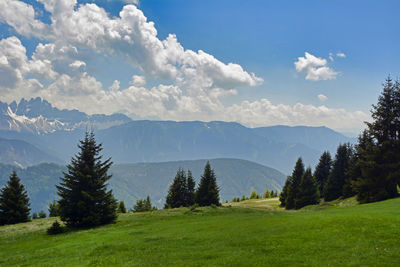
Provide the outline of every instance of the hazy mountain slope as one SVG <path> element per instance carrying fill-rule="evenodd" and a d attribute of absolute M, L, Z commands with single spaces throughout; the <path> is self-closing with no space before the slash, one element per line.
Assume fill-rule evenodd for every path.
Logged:
<path fill-rule="evenodd" d="M 33 145 L 24 141 L 18 140 L 12 140 L 0 138 L 0 161 L 1 163 L 17 165 L 17 166 L 24 167 L 41 163 L 48 162 L 62 163 L 61 160 L 39 149 Z"/>
<path fill-rule="evenodd" d="M 180 167 L 192 170 L 194 177 L 198 183 L 206 161 L 207 160 L 197 160 L 195 161 L 167 162 L 163 163 L 147 163 L 125 164 L 114 165 L 109 172 L 113 174 L 113 176 L 109 183 L 117 199 L 124 200 L 128 208 L 131 208 L 136 200 L 150 195 L 154 203 L 162 207 L 169 184 L 175 176 L 176 172 Z M 231 200 L 234 196 L 249 195 L 252 189 L 256 189 L 259 193 L 263 193 L 267 185 L 271 189 L 276 190 L 280 190 L 286 177 L 277 170 L 248 161 L 233 159 L 212 159 L 210 164 L 215 170 L 217 177 L 218 184 L 221 189 L 221 200 Z M 0 188 L 6 183 L 12 170 L 16 170 L 27 190 L 31 200 L 33 213 L 43 209 L 47 210 L 47 206 L 51 201 L 57 197 L 55 185 L 60 182 L 59 178 L 66 169 L 64 166 L 53 164 L 41 164 L 23 169 L 10 165 L 0 164 Z"/>
<path fill-rule="evenodd" d="M 295 126 L 294 127 L 288 126 L 283 126 L 279 125 L 275 126 L 254 128 L 253 131 L 259 135 L 268 139 L 273 140 L 277 142 L 290 143 L 300 143 L 319 151 L 330 150 L 331 152 L 335 152 L 338 144 L 348 142 L 352 143 L 356 142 L 356 138 L 351 138 L 347 137 L 342 134 L 323 126 L 321 127 Z"/>

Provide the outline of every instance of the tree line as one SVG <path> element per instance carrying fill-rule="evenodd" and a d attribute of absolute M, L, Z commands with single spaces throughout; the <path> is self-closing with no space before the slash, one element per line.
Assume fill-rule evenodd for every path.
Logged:
<path fill-rule="evenodd" d="M 371 123 L 366 122 L 366 129 L 358 136 L 358 141 L 355 145 L 343 144 L 338 146 L 334 160 L 332 160 L 330 153 L 326 151 L 321 156 L 313 174 L 310 168 L 305 169 L 301 157 L 297 161 L 292 173 L 287 179 L 280 195 L 281 206 L 287 209 L 298 209 L 307 205 L 318 204 L 321 198 L 327 201 L 355 196 L 360 203 L 368 203 L 393 198 L 399 196 L 400 176 L 400 84 L 399 80 L 393 81 L 389 76 L 383 84 L 383 89 L 376 105 L 372 106 L 371 114 L 373 119 Z"/>

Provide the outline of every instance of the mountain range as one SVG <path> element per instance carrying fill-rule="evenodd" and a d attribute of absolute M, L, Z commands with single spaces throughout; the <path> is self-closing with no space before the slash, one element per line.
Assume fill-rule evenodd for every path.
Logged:
<path fill-rule="evenodd" d="M 275 168 L 286 174 L 290 173 L 298 157 L 303 157 L 306 165 L 315 166 L 322 151 L 328 150 L 334 153 L 338 144 L 348 142 L 352 143 L 356 139 L 348 138 L 342 134 L 325 127 L 290 126 L 277 126 L 254 128 L 249 128 L 237 123 L 215 121 L 211 122 L 191 121 L 178 122 L 174 121 L 163 121 L 133 120 L 122 114 L 105 115 L 101 114 L 93 115 L 88 115 L 77 110 L 61 110 L 54 107 L 48 102 L 40 98 L 36 98 L 28 100 L 22 99 L 19 103 L 13 102 L 9 104 L 0 102 L 0 137 L 4 143 L 10 144 L 16 141 L 26 145 L 13 146 L 15 153 L 9 153 L 10 149 L 6 150 L 0 150 L 0 162 L 26 167 L 40 162 L 67 163 L 78 150 L 77 145 L 79 140 L 83 138 L 85 130 L 89 127 L 94 129 L 97 141 L 103 144 L 103 153 L 105 157 L 111 157 L 115 163 L 154 162 L 192 160 L 212 158 L 235 158 L 247 160 Z M 36 148 L 35 153 L 24 153 L 32 147 Z"/>
<path fill-rule="evenodd" d="M 120 200 L 123 200 L 128 208 L 132 208 L 136 200 L 144 198 L 148 195 L 151 197 L 153 203 L 160 208 L 163 206 L 169 186 L 176 174 L 178 168 L 191 169 L 197 184 L 203 171 L 207 160 L 195 160 L 193 161 L 180 161 L 156 163 L 142 163 L 116 164 L 111 167 L 109 173 L 113 175 L 109 182 L 110 187 L 113 191 L 115 197 Z M 264 192 L 267 186 L 270 190 L 280 191 L 286 178 L 284 174 L 274 169 L 255 163 L 243 160 L 233 159 L 211 159 L 210 163 L 216 174 L 218 186 L 220 187 L 220 191 L 221 201 L 230 200 L 236 196 L 240 197 L 243 195 L 249 196 L 250 192 L 254 189 L 260 194 Z M 15 170 L 20 178 L 26 189 L 30 198 L 32 212 L 37 212 L 43 209 L 46 211 L 50 202 L 57 198 L 56 188 L 55 185 L 59 184 L 62 172 L 66 171 L 66 167 L 61 165 L 44 163 L 26 168 L 20 168 L 12 165 L 0 164 L 0 185 L 5 184 L 11 172 Z"/>

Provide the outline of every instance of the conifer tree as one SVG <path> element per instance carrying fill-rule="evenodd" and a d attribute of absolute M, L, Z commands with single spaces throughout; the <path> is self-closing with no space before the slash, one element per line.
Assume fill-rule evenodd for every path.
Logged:
<path fill-rule="evenodd" d="M 310 205 L 318 204 L 320 195 L 319 193 L 318 186 L 313 176 L 310 168 L 307 168 L 301 179 L 301 181 L 299 187 L 297 196 L 295 200 L 295 209 L 299 209 L 305 206 Z"/>
<path fill-rule="evenodd" d="M 297 196 L 301 179 L 305 171 L 304 166 L 302 159 L 303 158 L 299 158 L 296 163 L 295 167 L 291 176 L 290 186 L 288 187 L 287 196 L 285 203 L 285 208 L 288 209 L 294 209 L 295 207 L 295 200 Z"/>
<path fill-rule="evenodd" d="M 48 209 L 49 213 L 49 217 L 55 217 L 59 216 L 58 204 L 56 200 L 53 200 L 53 202 L 49 204 L 49 208 Z"/>
<path fill-rule="evenodd" d="M 285 184 L 279 196 L 280 204 L 281 207 L 285 207 L 286 205 L 286 201 L 288 196 L 288 192 L 291 186 L 292 181 L 292 177 L 290 176 L 288 176 L 285 182 Z"/>
<path fill-rule="evenodd" d="M 324 191 L 325 186 L 327 182 L 331 169 L 332 165 L 332 160 L 329 151 L 325 151 L 321 156 L 314 172 L 314 177 L 317 183 L 319 188 L 319 192 L 322 194 Z"/>
<path fill-rule="evenodd" d="M 271 198 L 272 196 L 273 191 L 270 192 L 268 188 L 266 188 L 266 190 L 263 195 L 263 198 Z"/>
<path fill-rule="evenodd" d="M 195 202 L 195 181 L 190 170 L 188 170 L 187 175 L 187 189 L 186 206 L 192 206 Z"/>
<path fill-rule="evenodd" d="M 118 212 L 122 213 L 126 213 L 126 208 L 124 202 L 125 201 L 120 201 L 119 203 Z"/>
<path fill-rule="evenodd" d="M 208 161 L 205 166 L 203 175 L 201 177 L 200 183 L 197 190 L 195 194 L 195 202 L 200 206 L 209 206 L 213 204 L 216 205 L 220 205 L 219 190 L 218 186 L 217 185 L 216 177 L 214 171 L 211 167 L 209 161 Z"/>
<path fill-rule="evenodd" d="M 169 188 L 168 194 L 166 198 L 165 208 L 176 208 L 183 207 L 187 206 L 187 199 L 188 195 L 186 175 L 183 169 L 180 168 L 177 172 L 177 173 L 172 183 Z"/>
<path fill-rule="evenodd" d="M 151 203 L 150 196 L 147 196 L 144 202 L 144 207 L 145 211 L 150 211 L 152 210 L 152 206 Z"/>
<path fill-rule="evenodd" d="M 133 211 L 136 212 L 144 212 L 145 210 L 145 204 L 143 199 L 139 199 L 138 201 L 137 199 L 135 206 L 134 204 Z"/>
<path fill-rule="evenodd" d="M 338 146 L 334 161 L 333 166 L 326 185 L 324 189 L 324 197 L 326 201 L 331 201 L 336 199 L 342 196 L 344 183 L 345 185 L 346 172 L 348 168 L 351 155 L 351 149 L 349 144 L 343 144 Z"/>
<path fill-rule="evenodd" d="M 107 172 L 112 165 L 111 158 L 103 161 L 100 153 L 102 149 L 102 144 L 96 144 L 93 132 L 86 132 L 84 140 L 81 140 L 78 146 L 80 151 L 71 161 L 67 166 L 67 171 L 61 179 L 61 183 L 57 187 L 60 198 L 59 205 L 60 218 L 69 226 L 74 227 L 89 227 L 111 223 L 116 220 L 117 202 L 113 195 L 111 190 L 107 190 L 107 181 L 112 177 Z"/>
<path fill-rule="evenodd" d="M 46 218 L 47 216 L 45 212 L 46 211 L 41 210 L 38 214 L 39 218 Z"/>
<path fill-rule="evenodd" d="M 30 205 L 28 196 L 23 184 L 20 183 L 20 179 L 15 171 L 13 171 L 6 185 L 1 189 L 0 194 L 0 225 L 9 224 L 13 224 L 30 221 L 29 220 Z"/>
<path fill-rule="evenodd" d="M 252 191 L 249 198 L 252 199 L 258 199 L 259 197 L 257 192 L 255 191 L 257 190 L 252 190 Z"/>
<path fill-rule="evenodd" d="M 367 123 L 368 131 L 364 132 L 362 137 L 366 140 L 364 147 L 359 145 L 360 158 L 358 162 L 361 170 L 361 175 L 354 183 L 354 189 L 357 194 L 357 199 L 362 203 L 378 201 L 399 196 L 398 195 L 397 187 L 400 183 L 400 89 L 400 85 L 399 81 L 393 82 L 389 76 L 383 85 L 383 90 L 376 105 L 373 105 L 372 112 L 373 123 Z"/>

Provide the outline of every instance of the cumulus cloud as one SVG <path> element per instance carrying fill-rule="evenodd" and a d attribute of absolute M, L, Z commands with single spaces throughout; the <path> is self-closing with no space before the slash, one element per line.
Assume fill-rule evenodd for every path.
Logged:
<path fill-rule="evenodd" d="M 322 94 L 319 94 L 318 97 L 319 100 L 323 102 L 327 100 L 328 98 L 328 97 Z"/>
<path fill-rule="evenodd" d="M 344 53 L 340 52 L 336 54 L 336 56 L 342 58 L 346 58 L 346 55 Z"/>
<path fill-rule="evenodd" d="M 322 80 L 330 80 L 335 79 L 339 72 L 336 72 L 331 68 L 327 66 L 328 64 L 327 59 L 319 58 L 305 51 L 305 57 L 299 57 L 297 61 L 294 64 L 297 72 L 306 73 L 306 80 L 311 80 L 315 81 Z"/>
<path fill-rule="evenodd" d="M 51 14 L 51 24 L 47 25 L 35 19 L 34 9 L 29 5 L 16 0 L 12 1 L 0 1 L 0 21 L 8 23 L 20 34 L 26 36 L 34 35 L 45 41 L 37 46 L 31 58 L 27 57 L 25 48 L 16 36 L 0 40 L 0 93 L 3 100 L 10 101 L 23 97 L 43 97 L 59 108 L 76 108 L 90 114 L 97 113 L 109 114 L 123 110 L 127 114 L 135 117 L 180 120 L 213 120 L 236 121 L 248 126 L 261 126 L 277 124 L 300 125 L 324 125 L 335 128 L 352 127 L 366 119 L 366 114 L 359 111 L 352 112 L 341 109 L 332 109 L 325 106 L 315 106 L 298 103 L 294 105 L 273 104 L 268 99 L 261 99 L 253 102 L 247 101 L 231 105 L 224 104 L 223 97 L 238 94 L 238 88 L 256 86 L 263 83 L 263 79 L 246 70 L 237 63 L 223 63 L 212 55 L 200 50 L 196 52 L 183 47 L 173 33 L 163 40 L 159 39 L 154 23 L 147 20 L 142 11 L 132 4 L 124 6 L 118 17 L 110 17 L 106 11 L 95 4 L 85 4 L 77 5 L 77 0 L 39 0 Z M 141 75 L 133 75 L 129 87 L 121 87 L 121 82 L 116 79 L 108 89 L 87 71 L 87 59 L 82 51 L 90 51 L 100 56 L 124 58 L 141 72 Z M 338 74 L 327 66 L 327 61 L 307 53 L 296 63 L 296 69 L 307 74 L 307 79 L 314 80 L 333 79 Z M 160 81 L 158 85 L 146 87 L 149 79 Z M 1 7 L 3 3 L 10 4 L 13 14 Z"/>

